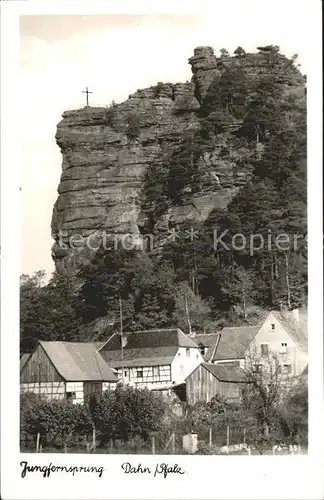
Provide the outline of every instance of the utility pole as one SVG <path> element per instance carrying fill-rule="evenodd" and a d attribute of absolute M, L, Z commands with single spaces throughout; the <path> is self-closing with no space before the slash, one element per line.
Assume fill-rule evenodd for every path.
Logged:
<path fill-rule="evenodd" d="M 119 294 L 119 299 L 120 319 L 120 333 L 121 353 L 121 358 L 122 378 L 122 384 L 124 385 L 125 382 L 124 377 L 124 365 L 123 340 L 123 318 L 122 305 L 122 301 L 120 293 Z"/>
<path fill-rule="evenodd" d="M 192 330 L 190 318 L 188 304 L 187 300 L 187 296 L 185 292 L 184 298 L 185 302 L 185 307 L 187 318 L 189 330 L 189 334 L 191 337 L 192 333 Z"/>
<path fill-rule="evenodd" d="M 41 394 L 41 381 L 40 364 L 40 360 L 38 359 L 37 367 L 38 369 L 38 392 L 40 396 Z"/>

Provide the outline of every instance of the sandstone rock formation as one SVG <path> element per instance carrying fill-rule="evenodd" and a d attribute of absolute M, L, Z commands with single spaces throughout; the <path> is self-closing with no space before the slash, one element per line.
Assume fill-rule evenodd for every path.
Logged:
<path fill-rule="evenodd" d="M 193 75 L 191 83 L 159 83 L 153 87 L 136 91 L 123 103 L 105 108 L 87 107 L 77 110 L 64 112 L 62 121 L 57 126 L 56 141 L 62 152 L 62 173 L 52 219 L 52 236 L 55 242 L 52 251 L 57 271 L 64 273 L 72 273 L 92 254 L 101 238 L 115 241 L 116 237 L 130 234 L 140 242 L 145 231 L 147 214 L 143 206 L 146 173 L 149 166 L 161 158 L 167 147 L 171 147 L 178 142 L 181 135 L 200 128 L 199 108 L 211 85 L 216 85 L 227 66 L 242 67 L 251 80 L 267 74 L 273 53 L 246 54 L 240 57 L 230 57 L 217 60 L 211 47 L 197 47 L 189 60 Z M 189 186 L 183 203 L 170 205 L 153 227 L 158 232 L 162 226 L 166 229 L 184 220 L 205 220 L 214 208 L 224 208 L 241 187 L 252 176 L 248 158 L 252 152 L 248 149 L 236 149 L 229 130 L 218 138 L 212 151 L 201 156 L 200 161 L 205 167 L 205 180 L 201 191 L 191 194 Z M 303 92 L 303 79 L 297 70 L 295 82 L 286 73 L 287 59 L 282 55 L 282 61 L 277 64 L 278 79 L 287 92 Z"/>

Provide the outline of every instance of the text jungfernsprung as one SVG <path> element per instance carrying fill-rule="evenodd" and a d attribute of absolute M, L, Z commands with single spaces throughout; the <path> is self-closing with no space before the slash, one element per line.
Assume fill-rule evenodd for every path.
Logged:
<path fill-rule="evenodd" d="M 73 476 L 77 473 L 89 473 L 87 472 L 96 473 L 101 479 L 104 469 L 101 465 L 100 467 L 94 466 L 63 466 L 53 465 L 52 462 L 48 465 L 28 465 L 28 461 L 21 461 L 20 465 L 22 468 L 21 477 L 24 478 L 26 477 L 28 472 L 41 472 L 44 478 L 48 478 L 52 472 L 64 472 L 72 474 Z"/>

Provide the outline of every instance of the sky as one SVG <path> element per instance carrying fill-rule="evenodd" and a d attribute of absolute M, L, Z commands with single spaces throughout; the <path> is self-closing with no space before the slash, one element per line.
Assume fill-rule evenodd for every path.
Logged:
<path fill-rule="evenodd" d="M 217 56 L 224 46 L 231 54 L 240 44 L 247 51 L 255 51 L 257 46 L 268 44 L 278 45 L 283 53 L 288 56 L 298 53 L 302 72 L 307 73 L 310 60 L 309 44 L 302 35 L 305 31 L 310 13 L 305 2 L 297 2 L 283 1 L 263 2 L 251 0 L 246 2 L 231 1 L 217 2 L 217 8 L 206 15 L 155 15 L 32 15 L 20 17 L 19 110 L 19 141 L 21 164 L 20 184 L 21 190 L 21 273 L 30 274 L 43 268 L 49 274 L 54 270 L 51 254 L 52 241 L 50 231 L 51 217 L 61 173 L 61 153 L 55 142 L 56 127 L 64 110 L 77 109 L 85 105 L 85 96 L 82 92 L 87 85 L 93 93 L 90 97 L 90 106 L 108 106 L 112 101 L 121 102 L 139 88 L 145 88 L 160 81 L 177 82 L 190 80 L 192 75 L 188 60 L 196 46 L 209 45 L 213 47 Z"/>

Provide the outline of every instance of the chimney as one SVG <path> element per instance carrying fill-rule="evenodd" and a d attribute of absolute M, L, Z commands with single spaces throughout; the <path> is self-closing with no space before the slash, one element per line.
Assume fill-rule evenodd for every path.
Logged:
<path fill-rule="evenodd" d="M 280 303 L 280 310 L 281 314 L 284 318 L 288 319 L 290 314 L 289 313 L 287 306 L 281 302 Z"/>
<path fill-rule="evenodd" d="M 294 322 L 298 324 L 299 322 L 299 309 L 297 308 L 291 311 L 292 318 L 294 321 Z"/>
<path fill-rule="evenodd" d="M 122 343 L 122 346 L 123 348 L 126 347 L 127 343 L 127 338 L 124 334 L 121 339 Z"/>
<path fill-rule="evenodd" d="M 191 331 L 191 333 L 189 335 L 190 338 L 194 338 L 196 336 L 196 332 L 195 331 Z"/>

